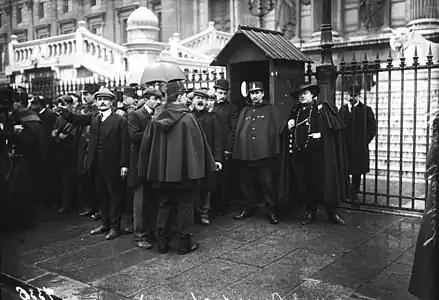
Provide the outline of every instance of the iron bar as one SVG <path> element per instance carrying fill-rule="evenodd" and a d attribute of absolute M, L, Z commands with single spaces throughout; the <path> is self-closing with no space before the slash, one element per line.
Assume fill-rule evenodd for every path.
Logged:
<path fill-rule="evenodd" d="M 404 129 L 404 91 L 405 93 L 404 84 L 405 84 L 404 80 L 405 76 L 404 75 L 405 59 L 403 51 L 400 58 L 401 76 L 401 87 L 400 110 L 400 161 L 399 168 L 400 166 L 399 173 L 399 206 L 402 207 L 403 178 L 403 157 Z"/>
<path fill-rule="evenodd" d="M 390 195 L 389 197 L 390 191 L 390 150 L 391 150 L 390 146 L 390 142 L 391 118 L 390 119 L 391 113 L 391 109 L 392 89 L 391 91 L 392 85 L 392 69 L 393 65 L 392 63 L 393 59 L 391 55 L 391 51 L 389 49 L 389 56 L 387 60 L 388 80 L 388 96 L 387 100 L 388 104 L 387 119 L 388 117 L 387 128 L 387 133 L 388 131 L 387 140 L 387 177 L 386 186 L 387 194 L 386 205 L 389 206 L 390 202 Z"/>
<path fill-rule="evenodd" d="M 374 200 L 374 204 L 377 205 L 378 199 L 378 171 L 377 173 L 378 167 L 378 148 L 379 142 L 378 144 L 379 136 L 379 104 L 379 72 L 376 72 L 376 79 L 375 96 L 376 100 L 375 107 L 376 129 L 375 144 L 375 176 L 374 180 L 375 184 L 375 188 L 374 193 L 375 191 Z M 377 54 L 375 61 L 375 65 L 376 69 L 380 69 L 380 65 L 381 61 L 380 62 L 378 51 Z"/>
<path fill-rule="evenodd" d="M 416 134 L 417 124 L 417 82 L 418 78 L 417 70 L 417 66 L 419 65 L 418 61 L 417 50 L 417 46 L 415 46 L 415 50 L 413 59 L 414 75 L 414 91 L 413 114 L 413 130 L 412 134 L 413 140 L 413 145 L 412 152 L 413 150 L 412 160 L 412 203 L 411 208 L 414 209 L 415 205 L 415 200 L 413 200 L 415 198 L 416 186 L 416 146 L 417 138 Z"/>

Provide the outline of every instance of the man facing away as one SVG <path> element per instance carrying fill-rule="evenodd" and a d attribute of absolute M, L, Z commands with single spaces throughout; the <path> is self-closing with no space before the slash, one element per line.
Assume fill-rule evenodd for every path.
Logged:
<path fill-rule="evenodd" d="M 86 168 L 90 170 L 94 176 L 96 193 L 98 200 L 102 217 L 102 225 L 91 231 L 91 235 L 101 234 L 105 233 L 107 241 L 116 238 L 120 235 L 122 179 L 128 175 L 128 170 L 129 140 L 127 132 L 127 123 L 125 119 L 112 111 L 112 106 L 115 96 L 110 90 L 103 88 L 94 95 L 99 111 L 94 113 L 85 115 L 69 112 L 65 106 L 63 109 L 63 115 L 67 120 L 73 124 L 86 126 L 90 124 L 90 141 L 89 152 L 87 156 Z"/>
<path fill-rule="evenodd" d="M 199 249 L 199 243 L 192 243 L 190 227 L 193 223 L 194 200 L 196 199 L 200 180 L 216 169 L 215 162 L 205 136 L 199 124 L 188 108 L 180 102 L 181 98 L 180 92 L 182 87 L 180 82 L 168 83 L 166 102 L 155 115 L 145 131 L 142 141 L 139 158 L 139 176 L 155 184 L 159 208 L 156 226 L 157 232 L 156 242 L 158 253 L 167 253 L 170 235 L 171 213 L 176 208 L 178 223 L 178 253 L 185 254 Z"/>
<path fill-rule="evenodd" d="M 234 217 L 239 220 L 243 220 L 247 218 L 257 210 L 267 215 L 271 224 L 278 224 L 278 220 L 275 213 L 276 197 L 275 193 L 274 170 L 276 163 L 276 157 L 280 152 L 280 133 L 282 129 L 280 122 L 282 119 L 278 110 L 270 103 L 264 99 L 264 90 L 262 82 L 250 82 L 249 89 L 250 100 L 241 111 L 237 121 L 236 130 L 236 139 L 233 152 L 233 158 L 242 161 L 241 186 L 245 199 L 245 203 L 240 214 Z"/>
<path fill-rule="evenodd" d="M 142 98 L 144 101 L 143 107 L 128 114 L 128 131 L 131 142 L 130 165 L 131 172 L 128 177 L 128 186 L 134 189 L 133 210 L 133 226 L 136 244 L 139 248 L 148 249 L 152 247 L 151 243 L 155 238 L 155 225 L 157 217 L 157 209 L 156 200 L 153 196 L 153 191 L 151 183 L 138 176 L 138 165 L 140 146 L 144 132 L 154 113 L 155 108 L 161 104 L 162 93 L 154 88 L 149 88 L 144 91 Z"/>

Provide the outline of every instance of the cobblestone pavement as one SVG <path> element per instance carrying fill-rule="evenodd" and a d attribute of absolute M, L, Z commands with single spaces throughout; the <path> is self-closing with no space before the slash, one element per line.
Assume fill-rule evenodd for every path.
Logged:
<path fill-rule="evenodd" d="M 194 226 L 195 240 L 202 244 L 199 251 L 183 256 L 172 252 L 161 256 L 154 250 L 140 250 L 134 245 L 132 235 L 126 235 L 112 241 L 106 241 L 104 236 L 90 236 L 89 231 L 96 226 L 97 222 L 72 215 L 59 216 L 52 213 L 45 217 L 51 221 L 41 222 L 33 229 L 22 233 L 2 234 L 0 242 L 4 249 L 2 256 L 2 271 L 38 287 L 52 288 L 57 296 L 67 299 L 177 299 L 224 299 L 260 300 L 285 299 L 291 300 L 376 299 L 394 300 L 416 299 L 407 293 L 414 250 L 420 219 L 341 210 L 348 222 L 347 228 L 327 223 L 320 212 L 318 222 L 307 226 L 301 226 L 294 215 L 283 218 L 279 225 L 271 225 L 266 219 L 256 216 L 252 220 L 236 221 L 231 216 L 215 218 L 210 227 Z"/>

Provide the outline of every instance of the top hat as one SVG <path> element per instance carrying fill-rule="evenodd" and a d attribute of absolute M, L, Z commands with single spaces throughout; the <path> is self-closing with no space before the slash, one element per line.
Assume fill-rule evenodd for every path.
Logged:
<path fill-rule="evenodd" d="M 214 87 L 216 89 L 220 89 L 228 91 L 229 89 L 229 81 L 225 79 L 220 79 L 216 81 Z"/>
<path fill-rule="evenodd" d="M 106 88 L 102 88 L 94 94 L 94 98 L 97 99 L 99 97 L 106 97 L 111 99 L 109 100 L 114 100 L 116 98 L 115 94 L 108 89 Z"/>
<path fill-rule="evenodd" d="M 253 91 L 259 91 L 257 90 L 263 91 L 263 83 L 258 81 L 256 82 L 251 82 L 249 85 L 248 93 L 249 91 L 249 93 Z"/>
<path fill-rule="evenodd" d="M 160 98 L 162 97 L 162 93 L 158 90 L 154 88 L 148 88 L 143 92 L 142 97 L 143 98 L 150 96 L 157 96 L 155 97 Z"/>
<path fill-rule="evenodd" d="M 290 95 L 295 98 L 298 98 L 300 94 L 301 93 L 306 90 L 308 90 L 312 93 L 314 97 L 318 96 L 320 92 L 320 88 L 317 85 L 313 84 L 306 84 L 302 85 L 299 85 L 296 90 L 293 91 Z"/>

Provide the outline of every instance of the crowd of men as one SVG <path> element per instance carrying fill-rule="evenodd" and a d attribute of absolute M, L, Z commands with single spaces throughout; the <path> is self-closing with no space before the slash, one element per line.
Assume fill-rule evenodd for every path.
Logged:
<path fill-rule="evenodd" d="M 336 210 L 337 204 L 360 191 L 361 175 L 369 171 L 368 145 L 376 133 L 376 122 L 372 110 L 359 101 L 361 88 L 355 85 L 350 91 L 350 102 L 339 110 L 324 99 L 319 99 L 319 87 L 311 84 L 300 86 L 290 94 L 297 101 L 286 122 L 275 106 L 266 99 L 263 82 L 251 82 L 248 86 L 248 96 L 242 110 L 228 101 L 229 82 L 223 78 L 216 82 L 213 90 L 202 89 L 188 90 L 181 81 L 168 83 L 162 91 L 152 88 L 143 89 L 140 102 L 126 97 L 123 106 L 115 105 L 116 95 L 104 87 L 92 95 L 88 93 L 60 95 L 51 106 L 44 97 L 33 96 L 27 106 L 17 100 L 0 123 L 0 147 L 5 161 L 14 165 L 2 168 L 2 191 L 9 196 L 2 203 L 10 228 L 21 228 L 36 215 L 31 204 L 55 208 L 60 214 L 79 208 L 81 216 L 100 220 L 101 225 L 91 231 L 92 235 L 104 234 L 109 241 L 124 233 L 133 233 L 136 246 L 149 250 L 155 242 L 158 253 L 167 253 L 172 230 L 176 230 L 180 255 L 197 250 L 200 245 L 192 240 L 191 226 L 194 222 L 208 226 L 211 222 L 208 214 L 227 215 L 232 197 L 230 171 L 239 163 L 239 184 L 243 200 L 234 219 L 243 220 L 259 212 L 273 224 L 278 224 L 278 212 L 304 205 L 305 213 L 301 223 L 306 225 L 315 221 L 318 203 L 323 203 L 330 222 L 346 226 L 345 220 Z M 121 228 L 121 220 L 124 210 L 132 215 L 129 228 Z M 5 118 L 14 120 L 9 127 Z"/>

